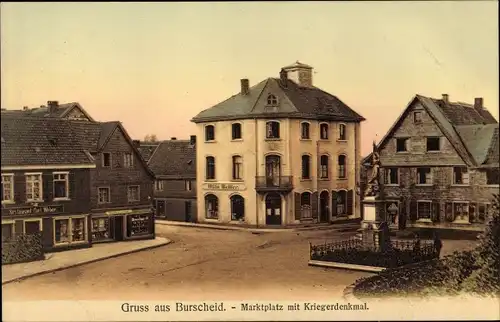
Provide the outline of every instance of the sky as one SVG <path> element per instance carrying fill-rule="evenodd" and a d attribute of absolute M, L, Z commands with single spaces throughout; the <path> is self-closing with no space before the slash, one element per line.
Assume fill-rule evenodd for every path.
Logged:
<path fill-rule="evenodd" d="M 78 102 L 98 121 L 120 120 L 134 139 L 143 139 L 146 134 L 156 134 L 159 139 L 186 139 L 195 132 L 195 125 L 189 121 L 198 113 L 239 92 L 241 78 L 249 78 L 251 87 L 267 77 L 278 77 L 281 68 L 298 60 L 314 67 L 314 85 L 338 97 L 367 120 L 362 123 L 362 153 L 369 154 L 373 140 L 380 140 L 416 94 L 439 98 L 444 93 L 449 94 L 450 100 L 473 103 L 475 97 L 483 97 L 485 105 L 498 120 L 499 99 L 498 64 L 498 1 L 363 2 L 241 2 L 67 3 L 1 3 L 1 107 L 9 109 L 40 106 L 50 100 L 64 102 Z"/>

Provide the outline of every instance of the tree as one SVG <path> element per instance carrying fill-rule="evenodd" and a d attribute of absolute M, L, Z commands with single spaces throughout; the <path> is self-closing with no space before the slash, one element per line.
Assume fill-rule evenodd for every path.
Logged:
<path fill-rule="evenodd" d="M 493 294 L 500 295 L 500 195 L 494 193 L 494 198 L 492 207 L 488 215 L 485 231 L 480 236 L 480 241 L 478 246 L 474 252 L 474 258 L 475 264 L 478 268 L 465 280 L 463 285 L 465 290 L 472 293 Z"/>
<path fill-rule="evenodd" d="M 158 141 L 156 134 L 147 134 L 144 138 L 145 143 L 146 142 L 153 143 L 159 142 Z"/>

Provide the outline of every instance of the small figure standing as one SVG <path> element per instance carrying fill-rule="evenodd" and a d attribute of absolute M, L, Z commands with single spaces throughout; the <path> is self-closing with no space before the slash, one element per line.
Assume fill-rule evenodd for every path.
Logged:
<path fill-rule="evenodd" d="M 437 258 L 440 258 L 440 255 L 442 247 L 442 240 L 440 238 L 438 233 L 436 231 L 434 234 L 434 247 L 435 251 L 437 254 Z"/>

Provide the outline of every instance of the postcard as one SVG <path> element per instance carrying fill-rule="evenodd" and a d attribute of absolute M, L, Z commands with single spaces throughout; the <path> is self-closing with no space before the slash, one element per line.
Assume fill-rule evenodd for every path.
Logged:
<path fill-rule="evenodd" d="M 2 321 L 203 321 L 496 320 L 500 319 L 500 222 L 499 163 L 498 2 L 492 1 L 299 2 L 41 2 L 1 4 L 1 37 Z"/>

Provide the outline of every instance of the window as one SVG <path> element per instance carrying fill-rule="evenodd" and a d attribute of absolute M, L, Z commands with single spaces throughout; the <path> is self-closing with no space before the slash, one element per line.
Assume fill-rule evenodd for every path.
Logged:
<path fill-rule="evenodd" d="M 187 191 L 191 191 L 192 189 L 192 181 L 190 180 L 186 180 L 185 183 L 185 190 Z"/>
<path fill-rule="evenodd" d="M 215 178 L 215 158 L 211 156 L 207 157 L 206 158 L 206 180 L 214 180 Z"/>
<path fill-rule="evenodd" d="M 82 242 L 86 242 L 86 228 L 85 230 L 86 222 L 85 224 L 86 218 L 82 217 L 77 218 L 54 218 L 54 240 L 55 244 L 68 244 Z"/>
<path fill-rule="evenodd" d="M 42 219 L 25 219 L 24 222 L 23 233 L 29 235 L 38 233 L 42 231 L 41 227 L 42 221 Z"/>
<path fill-rule="evenodd" d="M 206 126 L 205 127 L 205 141 L 214 141 L 215 139 L 215 129 L 213 125 L 208 125 Z"/>
<path fill-rule="evenodd" d="M 110 201 L 110 188 L 108 187 L 99 187 L 98 190 L 98 203 L 109 203 Z"/>
<path fill-rule="evenodd" d="M 311 193 L 307 192 L 305 192 L 301 194 L 301 219 L 308 219 L 312 218 L 312 214 L 311 197 Z"/>
<path fill-rule="evenodd" d="M 422 112 L 420 111 L 415 111 L 413 114 L 413 119 L 414 123 L 422 123 Z"/>
<path fill-rule="evenodd" d="M 329 157 L 326 155 L 322 155 L 320 158 L 320 177 L 324 179 L 329 177 L 329 171 L 328 167 Z"/>
<path fill-rule="evenodd" d="M 430 201 L 418 201 L 417 204 L 417 211 L 418 219 L 427 219 L 431 220 L 431 208 L 432 202 Z"/>
<path fill-rule="evenodd" d="M 241 139 L 242 137 L 241 124 L 239 123 L 233 123 L 232 126 L 232 139 L 234 140 Z"/>
<path fill-rule="evenodd" d="M 162 180 L 155 180 L 155 190 L 158 191 L 163 191 L 164 189 L 164 181 Z"/>
<path fill-rule="evenodd" d="M 2 203 L 7 202 L 14 202 L 14 175 L 12 174 L 2 174 L 1 179 L 2 177 Z"/>
<path fill-rule="evenodd" d="M 399 173 L 398 168 L 386 168 L 385 171 L 386 178 L 385 179 L 386 184 L 393 185 L 398 185 L 399 183 Z"/>
<path fill-rule="evenodd" d="M 346 136 L 346 125 L 344 124 L 339 124 L 339 140 L 342 140 L 343 141 L 347 139 Z"/>
<path fill-rule="evenodd" d="M 2 239 L 10 239 L 14 237 L 14 224 L 12 223 L 2 223 L 2 235 L 1 233 Z"/>
<path fill-rule="evenodd" d="M 469 222 L 469 207 L 468 203 L 458 202 L 454 202 L 453 205 L 453 215 L 454 221 L 465 222 Z"/>
<path fill-rule="evenodd" d="M 53 172 L 53 186 L 54 199 L 65 199 L 69 198 L 69 181 L 68 179 L 69 173 L 59 173 L 55 172 L 54 174 Z"/>
<path fill-rule="evenodd" d="M 469 175 L 467 167 L 453 167 L 453 184 L 460 185 L 468 185 L 469 183 Z"/>
<path fill-rule="evenodd" d="M 396 141 L 396 152 L 407 152 L 408 150 L 408 138 L 397 138 Z"/>
<path fill-rule="evenodd" d="M 486 169 L 486 174 L 487 184 L 490 185 L 498 185 L 500 182 L 500 169 L 498 168 L 492 168 L 490 169 Z"/>
<path fill-rule="evenodd" d="M 301 124 L 301 138 L 304 139 L 310 139 L 310 124 L 305 122 L 304 122 L 302 123 Z"/>
<path fill-rule="evenodd" d="M 428 137 L 426 147 L 427 145 L 427 151 L 431 152 L 434 151 L 440 151 L 440 138 L 438 137 Z"/>
<path fill-rule="evenodd" d="M 346 178 L 346 156 L 344 155 L 339 155 L 338 158 L 338 178 L 342 179 Z"/>
<path fill-rule="evenodd" d="M 242 158 L 239 156 L 233 156 L 232 159 L 232 176 L 233 180 L 241 180 L 243 177 L 243 165 Z"/>
<path fill-rule="evenodd" d="M 244 220 L 245 215 L 244 208 L 244 199 L 242 196 L 238 195 L 234 195 L 230 197 L 231 207 L 231 220 L 236 221 L 240 221 Z"/>
<path fill-rule="evenodd" d="M 310 156 L 308 155 L 302 155 L 302 179 L 310 179 Z"/>
<path fill-rule="evenodd" d="M 323 123 L 321 124 L 320 125 L 320 139 L 324 140 L 328 140 L 329 135 L 328 137 L 329 128 L 328 124 Z"/>
<path fill-rule="evenodd" d="M 124 156 L 124 167 L 127 168 L 132 168 L 134 167 L 134 163 L 133 154 L 131 153 L 125 153 Z"/>
<path fill-rule="evenodd" d="M 129 202 L 135 202 L 140 200 L 140 187 L 137 185 L 133 185 L 135 186 L 128 186 L 127 197 Z"/>
<path fill-rule="evenodd" d="M 424 168 L 417 168 L 417 184 L 420 185 L 428 185 L 432 184 L 432 173 L 431 168 L 426 167 Z"/>
<path fill-rule="evenodd" d="M 42 175 L 41 173 L 39 174 L 26 174 L 26 195 L 27 201 L 42 201 Z"/>
<path fill-rule="evenodd" d="M 141 214 L 139 215 L 131 215 L 127 216 L 127 237 L 131 237 L 147 235 L 151 234 L 151 216 L 147 214 Z"/>
<path fill-rule="evenodd" d="M 218 199 L 215 195 L 211 194 L 205 196 L 206 219 L 218 219 Z"/>
<path fill-rule="evenodd" d="M 280 125 L 278 122 L 274 121 L 270 121 L 266 123 L 266 138 L 269 139 L 276 139 L 280 138 Z"/>
<path fill-rule="evenodd" d="M 334 211 L 336 211 L 335 215 L 339 216 L 343 216 L 347 215 L 347 192 L 344 190 L 340 190 L 331 196 L 335 197 L 334 203 L 334 207 L 335 207 Z"/>
<path fill-rule="evenodd" d="M 100 218 L 92 218 L 92 241 L 94 242 L 103 240 L 107 240 L 112 238 L 110 222 L 110 219 L 107 217 L 104 217 Z"/>
<path fill-rule="evenodd" d="M 267 105 L 270 106 L 277 106 L 278 104 L 278 100 L 276 96 L 272 94 L 269 94 L 267 98 Z"/>
<path fill-rule="evenodd" d="M 106 152 L 104 153 L 102 153 L 102 166 L 105 167 L 111 167 L 111 154 Z"/>
<path fill-rule="evenodd" d="M 486 219 L 490 210 L 491 205 L 489 204 L 480 204 L 478 207 L 478 218 L 477 218 L 479 222 L 485 222 Z"/>

